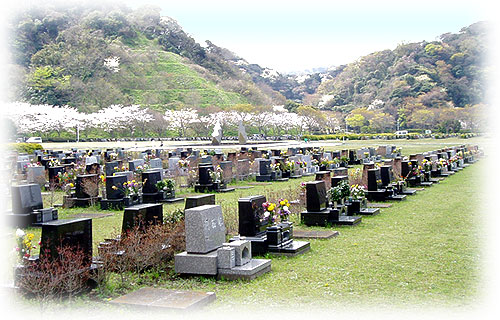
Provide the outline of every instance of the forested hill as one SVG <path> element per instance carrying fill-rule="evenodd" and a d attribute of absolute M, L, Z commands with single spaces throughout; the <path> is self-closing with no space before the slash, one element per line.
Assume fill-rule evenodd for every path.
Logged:
<path fill-rule="evenodd" d="M 478 22 L 461 30 L 458 34 L 448 33 L 441 35 L 437 41 L 401 44 L 394 50 L 381 51 L 365 56 L 350 64 L 337 68 L 338 74 L 328 81 L 322 82 L 318 89 L 317 102 L 322 98 L 324 109 L 348 112 L 357 107 L 378 107 L 391 114 L 410 106 L 421 106 L 429 108 L 452 107 L 462 107 L 483 103 L 488 69 L 485 64 L 487 37 L 487 26 L 485 22 Z"/>
<path fill-rule="evenodd" d="M 353 127 L 372 126 L 371 119 L 389 119 L 405 127 L 427 122 L 430 117 L 442 118 L 442 111 L 477 105 L 483 102 L 487 72 L 483 59 L 486 49 L 486 23 L 477 23 L 463 29 L 457 34 L 445 33 L 436 41 L 402 44 L 395 49 L 382 51 L 365 56 L 350 64 L 329 69 L 325 72 L 302 75 L 285 75 L 249 62 L 228 50 L 208 41 L 202 46 L 186 33 L 174 19 L 160 16 L 160 8 L 147 6 L 134 10 L 122 5 L 87 4 L 52 7 L 48 4 L 20 12 L 10 20 L 11 31 L 10 48 L 13 63 L 9 72 L 13 86 L 10 98 L 37 104 L 64 105 L 74 106 L 84 111 L 93 111 L 114 104 L 136 104 L 158 110 L 188 107 L 203 108 L 214 111 L 238 104 L 264 105 L 283 104 L 292 112 L 301 104 L 338 113 L 338 118 L 343 120 L 348 114 L 361 113 L 364 119 L 361 124 Z M 376 130 L 387 130 L 391 128 L 381 127 Z M 414 114 L 423 110 L 417 118 Z"/>
<path fill-rule="evenodd" d="M 160 16 L 160 8 L 147 6 L 135 10 L 119 5 L 86 3 L 85 5 L 72 5 L 52 7 L 45 5 L 21 12 L 10 21 L 11 31 L 10 47 L 14 63 L 11 68 L 13 90 L 11 94 L 11 100 L 22 100 L 37 104 L 66 105 L 75 106 L 81 109 L 96 109 L 115 104 L 138 104 L 156 109 L 191 107 L 225 107 L 240 103 L 259 105 L 283 104 L 286 99 L 263 82 L 254 82 L 251 76 L 234 63 L 235 55 L 209 42 L 203 47 L 181 29 L 175 20 Z"/>

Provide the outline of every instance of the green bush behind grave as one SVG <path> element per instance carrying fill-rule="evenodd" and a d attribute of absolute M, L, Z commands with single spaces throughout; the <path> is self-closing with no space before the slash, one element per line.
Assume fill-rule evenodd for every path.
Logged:
<path fill-rule="evenodd" d="M 35 150 L 43 150 L 43 149 L 42 145 L 35 143 L 13 143 L 9 145 L 9 147 L 15 150 L 19 153 L 26 153 L 30 154 L 34 153 Z"/>
<path fill-rule="evenodd" d="M 454 133 L 449 134 L 439 133 L 427 134 L 423 134 L 416 132 L 410 132 L 405 135 L 397 135 L 393 133 L 366 133 L 354 134 L 356 133 L 348 134 L 334 134 L 312 135 L 303 135 L 302 137 L 303 139 L 307 138 L 307 139 L 312 141 L 321 140 L 337 140 L 335 139 L 343 140 L 344 138 L 348 140 L 356 140 L 379 139 L 384 139 L 388 140 L 395 139 L 413 139 L 428 138 L 443 139 L 453 137 L 458 137 L 464 139 L 466 139 L 474 137 L 479 135 L 475 133 L 464 133 L 460 134 Z"/>

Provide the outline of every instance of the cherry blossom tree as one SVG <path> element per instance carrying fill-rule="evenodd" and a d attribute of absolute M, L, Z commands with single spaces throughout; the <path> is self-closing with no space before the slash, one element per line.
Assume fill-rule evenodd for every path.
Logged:
<path fill-rule="evenodd" d="M 196 110 L 189 108 L 179 110 L 167 110 L 165 113 L 164 118 L 167 123 L 169 129 L 178 131 L 180 137 L 186 137 L 186 130 L 188 129 L 189 125 L 201 121 Z"/>

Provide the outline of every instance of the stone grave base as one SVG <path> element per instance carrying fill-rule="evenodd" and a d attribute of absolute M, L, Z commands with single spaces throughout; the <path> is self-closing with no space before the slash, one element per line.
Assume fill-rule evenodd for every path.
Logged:
<path fill-rule="evenodd" d="M 183 198 L 177 197 L 179 198 L 173 198 L 161 200 L 162 203 L 174 203 L 184 201 L 184 198 Z"/>
<path fill-rule="evenodd" d="M 280 178 L 273 181 L 276 181 L 281 182 L 285 182 L 289 180 L 289 178 Z"/>
<path fill-rule="evenodd" d="M 143 203 L 157 203 L 164 199 L 162 199 L 162 195 L 158 192 L 154 193 L 142 193 Z"/>
<path fill-rule="evenodd" d="M 99 203 L 100 199 L 101 198 L 95 197 L 93 198 L 72 198 L 73 203 L 73 207 L 88 207 L 92 205 L 93 203 L 95 204 Z"/>
<path fill-rule="evenodd" d="M 101 210 L 122 210 L 127 207 L 134 205 L 139 204 L 140 201 L 132 201 L 131 202 L 129 198 L 125 198 L 121 199 L 101 199 L 100 202 L 100 206 Z"/>
<path fill-rule="evenodd" d="M 391 195 L 391 196 L 387 198 L 387 200 L 392 201 L 401 201 L 406 200 L 406 196 L 408 195 L 412 195 L 416 194 L 416 190 L 406 190 L 403 194 Z M 415 191 L 412 193 L 407 193 L 411 191 Z"/>
<path fill-rule="evenodd" d="M 238 236 L 231 239 L 229 241 L 243 240 L 250 241 L 251 247 L 252 255 L 262 255 L 268 253 L 278 256 L 296 256 L 300 254 L 304 253 L 310 250 L 310 242 L 292 240 L 288 245 L 282 246 L 275 248 L 268 246 L 267 241 L 267 237 L 265 233 L 263 235 L 254 237 Z M 295 236 L 295 230 L 294 232 L 294 238 Z"/>
<path fill-rule="evenodd" d="M 339 215 L 337 219 L 332 212 L 333 210 L 326 209 L 318 212 L 311 212 L 305 211 L 301 213 L 301 220 L 305 225 L 310 226 L 325 226 L 329 224 L 334 225 L 347 225 L 351 226 L 356 225 L 360 223 L 363 217 L 357 216 L 349 216 Z"/>
<path fill-rule="evenodd" d="M 308 252 L 310 249 L 310 244 L 309 242 L 293 240 L 290 244 L 276 248 L 269 248 L 268 252 L 273 255 L 278 256 L 285 256 L 292 257 Z"/>
<path fill-rule="evenodd" d="M 427 182 L 420 182 L 419 186 L 428 187 L 432 186 L 433 184 L 433 182 L 429 181 Z"/>
<path fill-rule="evenodd" d="M 369 201 L 381 201 L 390 200 L 388 199 L 389 194 L 388 193 L 385 189 L 379 189 L 375 191 L 366 191 L 366 199 Z"/>
<path fill-rule="evenodd" d="M 323 230 L 298 230 L 294 229 L 294 238 L 301 239 L 327 239 L 338 236 L 339 235 L 339 231 Z"/>
<path fill-rule="evenodd" d="M 149 288 L 145 287 L 115 299 L 110 302 L 111 304 L 128 306 L 142 308 L 162 310 L 193 310 L 204 306 L 215 301 L 216 297 L 215 292 L 202 292 L 190 291 L 172 290 L 157 288 Z"/>
<path fill-rule="evenodd" d="M 302 175 L 290 175 L 290 178 L 293 179 L 298 179 L 302 177 Z"/>
<path fill-rule="evenodd" d="M 256 181 L 259 182 L 265 182 L 272 181 L 271 176 L 272 175 L 257 175 L 256 177 Z"/>
<path fill-rule="evenodd" d="M 372 208 L 388 208 L 392 206 L 392 204 L 390 203 L 367 203 L 367 207 Z"/>
<path fill-rule="evenodd" d="M 215 186 L 215 184 L 196 184 L 195 187 L 195 192 L 205 193 L 206 192 L 222 192 L 222 193 L 226 192 L 230 192 L 235 191 L 235 188 L 223 188 L 217 189 Z"/>
<path fill-rule="evenodd" d="M 267 238 L 265 232 L 263 235 L 251 237 L 244 236 L 240 236 L 234 237 L 229 240 L 229 242 L 240 240 L 243 240 L 250 241 L 252 255 L 261 255 L 265 254 L 268 250 L 267 243 L 266 245 L 266 240 Z"/>
<path fill-rule="evenodd" d="M 357 214 L 362 215 L 376 215 L 380 213 L 380 209 L 378 208 L 361 208 L 359 212 L 355 213 Z"/>
<path fill-rule="evenodd" d="M 417 191 L 416 189 L 408 188 L 407 188 L 403 191 L 402 195 L 415 195 Z"/>
<path fill-rule="evenodd" d="M 218 269 L 217 277 L 218 279 L 237 280 L 253 280 L 261 275 L 271 271 L 271 260 L 267 259 L 251 259 L 249 262 L 241 266 L 237 266 L 233 268 L 229 269 Z"/>
<path fill-rule="evenodd" d="M 325 210 L 314 212 L 305 211 L 301 213 L 301 222 L 308 226 L 326 226 L 328 222 L 329 215 L 330 215 L 329 210 L 325 209 Z"/>
<path fill-rule="evenodd" d="M 430 183 L 431 181 L 434 185 L 435 184 L 440 182 L 440 179 L 436 178 L 432 178 L 428 180 L 430 180 Z"/>
<path fill-rule="evenodd" d="M 342 225 L 353 226 L 358 224 L 362 221 L 362 217 L 358 216 L 345 216 L 341 215 L 338 220 L 333 220 L 327 221 L 330 223 L 334 225 Z"/>
<path fill-rule="evenodd" d="M 185 251 L 181 253 L 175 255 L 175 272 L 181 274 L 209 275 L 217 275 L 217 250 L 215 250 L 205 254 L 201 254 L 189 253 Z"/>
<path fill-rule="evenodd" d="M 195 184 L 195 192 L 201 192 L 201 193 L 205 192 L 214 191 L 214 189 L 213 184 Z"/>

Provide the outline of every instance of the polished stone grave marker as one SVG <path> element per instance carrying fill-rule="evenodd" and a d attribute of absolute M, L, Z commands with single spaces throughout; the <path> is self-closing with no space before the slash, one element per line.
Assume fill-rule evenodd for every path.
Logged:
<path fill-rule="evenodd" d="M 40 185 L 36 184 L 29 184 L 25 185 L 11 186 L 12 213 L 6 213 L 7 224 L 12 227 L 16 226 L 22 228 L 38 225 L 44 222 L 52 221 L 58 219 L 58 211 L 52 207 L 48 208 L 43 208 L 43 204 Z"/>
<path fill-rule="evenodd" d="M 306 183 L 306 211 L 301 212 L 301 220 L 305 225 L 310 226 L 316 225 L 325 226 L 328 224 L 349 225 L 355 225 L 361 222 L 362 218 L 358 216 L 349 216 L 341 215 L 339 209 L 335 208 L 328 208 L 327 192 L 324 181 L 320 180 L 318 181 L 311 181 Z"/>
<path fill-rule="evenodd" d="M 201 195 L 198 195 L 186 197 L 185 202 L 185 209 L 188 209 L 200 206 L 207 205 L 215 205 L 215 194 L 205 194 Z"/>
<path fill-rule="evenodd" d="M 250 242 L 241 240 L 233 243 L 225 243 L 225 227 L 222 215 L 221 207 L 217 205 L 204 205 L 185 210 L 186 246 L 186 251 L 175 255 L 175 272 L 180 274 L 201 275 L 209 275 L 230 280 L 241 279 L 245 279 L 250 280 L 262 274 L 270 271 L 271 267 L 271 261 L 264 259 L 252 259 L 251 248 Z"/>
<path fill-rule="evenodd" d="M 161 224 L 163 223 L 163 208 L 162 204 L 139 204 L 125 208 L 123 216 L 122 227 L 122 234 L 126 234 L 128 231 L 137 226 L 140 228 L 146 227 L 150 225 Z"/>

